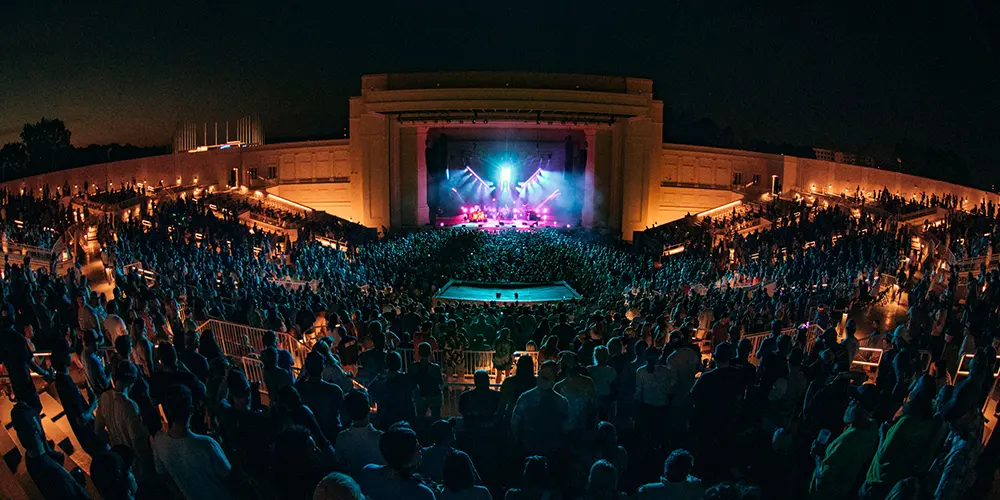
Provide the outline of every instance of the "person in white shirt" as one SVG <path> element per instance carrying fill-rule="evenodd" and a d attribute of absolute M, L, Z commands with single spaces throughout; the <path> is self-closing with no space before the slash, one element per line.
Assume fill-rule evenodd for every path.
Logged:
<path fill-rule="evenodd" d="M 114 341 L 120 336 L 124 335 L 128 335 L 127 329 L 125 323 L 121 317 L 117 315 L 117 306 L 115 301 L 110 301 L 107 306 L 108 315 L 101 321 L 106 342 L 110 345 L 114 345 Z"/>
<path fill-rule="evenodd" d="M 128 395 L 139 374 L 134 364 L 123 360 L 115 368 L 113 376 L 114 385 L 113 390 L 108 390 L 101 394 L 95 416 L 95 427 L 98 437 L 112 446 L 123 445 L 130 447 L 135 453 L 134 474 L 141 480 L 151 475 L 153 469 L 148 430 L 143 421 L 138 406 Z"/>
<path fill-rule="evenodd" d="M 370 400 L 367 393 L 362 390 L 355 389 L 348 392 L 344 398 L 344 410 L 353 423 L 351 427 L 342 431 L 337 435 L 334 448 L 338 462 L 346 464 L 352 477 L 357 477 L 364 467 L 369 464 L 385 465 L 379 449 L 379 442 L 383 433 L 372 426 L 369 421 L 370 407 Z"/>
<path fill-rule="evenodd" d="M 169 424 L 168 432 L 161 432 L 154 437 L 152 446 L 155 466 L 157 472 L 170 478 L 177 491 L 186 499 L 226 500 L 233 497 L 230 487 L 231 465 L 217 442 L 209 437 L 191 432 L 189 425 L 193 410 L 192 394 L 186 386 L 175 384 L 168 388 L 162 404 Z"/>

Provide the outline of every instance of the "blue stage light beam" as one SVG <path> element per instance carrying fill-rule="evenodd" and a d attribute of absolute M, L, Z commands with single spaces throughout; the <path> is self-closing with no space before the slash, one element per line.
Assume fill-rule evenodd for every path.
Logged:
<path fill-rule="evenodd" d="M 493 184 L 488 183 L 481 178 L 476 172 L 469 167 L 467 165 L 466 170 L 467 171 L 473 175 L 483 186 L 488 188 L 493 186 L 491 185 Z"/>

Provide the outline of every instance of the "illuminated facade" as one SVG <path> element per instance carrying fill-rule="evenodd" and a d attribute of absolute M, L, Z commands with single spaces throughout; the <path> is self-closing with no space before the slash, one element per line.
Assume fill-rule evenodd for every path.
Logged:
<path fill-rule="evenodd" d="M 502 139 L 526 151 L 538 147 L 535 142 L 564 140 L 573 146 L 582 178 L 576 193 L 561 193 L 579 200 L 579 224 L 621 232 L 628 241 L 634 232 L 769 190 L 774 178 L 787 190 L 838 193 L 883 189 L 906 196 L 923 192 L 956 195 L 976 203 L 987 198 L 997 202 L 997 196 L 982 191 L 905 174 L 830 161 L 724 149 L 662 143 L 663 104 L 652 95 L 652 81 L 646 79 L 555 74 L 477 73 L 385 74 L 363 76 L 361 95 L 351 99 L 349 139 L 290 143 L 189 152 L 88 166 L 7 182 L 8 188 L 38 189 L 41 185 L 81 187 L 133 181 L 252 187 L 379 229 L 426 226 L 432 218 L 433 193 L 428 188 L 428 150 L 443 133 L 454 137 L 463 148 Z M 556 159 L 568 162 L 556 147 Z"/>

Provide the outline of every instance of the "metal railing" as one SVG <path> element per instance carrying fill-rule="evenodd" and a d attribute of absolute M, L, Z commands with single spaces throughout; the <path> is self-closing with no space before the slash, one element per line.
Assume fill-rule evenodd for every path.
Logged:
<path fill-rule="evenodd" d="M 251 210 L 248 217 L 252 221 L 266 224 L 283 229 L 297 229 L 301 226 L 297 221 L 283 220 L 259 213 L 256 213 Z"/>
<path fill-rule="evenodd" d="M 764 332 L 758 332 L 745 335 L 742 337 L 750 340 L 751 344 L 750 362 L 756 365 L 759 361 L 756 356 L 756 354 L 760 348 L 763 341 L 766 338 L 771 334 L 768 330 Z M 781 329 L 781 335 L 788 335 L 793 337 L 797 334 L 798 328 L 794 327 Z M 807 344 L 802 348 L 807 352 L 815 342 L 815 336 L 807 335 Z"/>
<path fill-rule="evenodd" d="M 8 240 L 3 242 L 3 249 L 4 253 L 15 254 L 31 257 L 33 260 L 50 262 L 54 260 L 57 254 L 55 250 L 30 245 L 22 244 Z"/>
<path fill-rule="evenodd" d="M 475 370 L 486 370 L 492 378 L 498 375 L 493 363 L 494 350 L 482 351 L 463 350 L 462 355 L 462 361 L 457 365 L 452 365 L 446 362 L 444 353 L 441 349 L 432 351 L 430 359 L 441 367 L 443 375 L 447 378 L 459 380 L 464 379 L 472 380 Z M 417 354 L 414 348 L 396 349 L 402 358 L 404 370 L 408 370 L 411 364 L 417 360 Z M 537 371 L 537 351 L 514 351 L 513 356 L 514 361 L 511 366 L 516 365 L 516 360 L 522 356 L 531 356 L 535 361 Z"/>
<path fill-rule="evenodd" d="M 988 269 L 990 263 L 985 255 L 984 256 L 966 259 L 951 264 L 951 268 L 960 275 L 965 275 L 971 272 L 978 276 L 978 273 L 980 269 L 980 265 L 986 265 Z"/>
<path fill-rule="evenodd" d="M 196 328 L 199 333 L 209 330 L 214 332 L 218 345 L 226 355 L 242 358 L 257 354 L 263 350 L 264 346 L 263 340 L 265 335 L 269 330 L 214 319 L 210 319 Z M 301 368 L 310 349 L 304 344 L 287 333 L 275 332 L 278 348 L 288 350 L 293 355 L 294 367 Z"/>
<path fill-rule="evenodd" d="M 271 282 L 293 291 L 297 291 L 307 287 L 314 292 L 318 291 L 320 281 L 316 280 L 303 281 L 290 279 L 279 280 L 277 279 L 270 279 Z"/>

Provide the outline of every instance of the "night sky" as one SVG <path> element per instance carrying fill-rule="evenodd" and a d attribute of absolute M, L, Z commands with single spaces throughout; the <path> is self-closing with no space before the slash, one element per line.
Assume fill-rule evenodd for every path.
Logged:
<path fill-rule="evenodd" d="M 796 2 L 773 0 L 748 8 L 746 0 L 662 2 L 579 1 L 485 2 L 360 2 L 272 3 L 156 2 L 153 10 L 134 6 L 135 2 L 60 2 L 58 7 L 16 0 L 0 15 L 0 143 L 15 140 L 23 123 L 44 117 L 61 117 L 72 131 L 74 145 L 114 142 L 148 145 L 168 144 L 176 122 L 234 119 L 251 111 L 260 114 L 268 137 L 338 137 L 346 126 L 347 99 L 359 92 L 360 76 L 365 73 L 452 70 L 522 70 L 628 75 L 655 79 L 656 95 L 674 111 L 708 118 L 741 134 L 776 142 L 850 149 L 911 139 L 917 144 L 956 151 L 980 165 L 1000 170 L 1000 66 L 996 44 L 996 7 L 989 1 Z"/>

